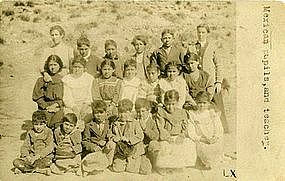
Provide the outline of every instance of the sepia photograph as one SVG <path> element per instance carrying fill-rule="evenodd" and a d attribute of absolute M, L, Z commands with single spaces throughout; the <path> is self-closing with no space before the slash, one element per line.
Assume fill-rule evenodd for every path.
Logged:
<path fill-rule="evenodd" d="M 237 123 L 237 27 L 237 2 L 233 1 L 117 1 L 63 0 L 6 1 L 0 1 L 0 160 L 0 180 L 155 180 L 185 180 L 190 181 L 235 180 L 239 178 L 237 143 Z"/>

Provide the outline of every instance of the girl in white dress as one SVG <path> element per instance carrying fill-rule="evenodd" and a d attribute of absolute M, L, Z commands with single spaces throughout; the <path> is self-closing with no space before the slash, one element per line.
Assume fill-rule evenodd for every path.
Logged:
<path fill-rule="evenodd" d="M 92 99 L 92 95 L 91 91 L 92 85 L 94 78 L 93 76 L 86 72 L 86 62 L 84 58 L 77 58 L 79 59 L 75 59 L 72 63 L 72 74 L 69 74 L 65 76 L 62 80 L 64 84 L 64 92 L 63 99 L 65 107 L 65 113 L 72 112 L 76 114 L 79 120 L 78 121 L 77 126 L 82 132 L 84 129 L 84 118 L 87 114 L 92 113 L 91 107 Z"/>
<path fill-rule="evenodd" d="M 198 110 L 194 111 L 190 110 L 188 113 L 190 118 L 188 126 L 188 135 L 196 144 L 197 155 L 206 169 L 210 169 L 213 167 L 217 166 L 220 162 L 222 158 L 223 152 L 223 128 L 221 122 L 219 113 L 215 110 L 213 106 L 210 102 L 210 95 L 207 91 L 202 91 L 197 94 L 196 99 Z"/>

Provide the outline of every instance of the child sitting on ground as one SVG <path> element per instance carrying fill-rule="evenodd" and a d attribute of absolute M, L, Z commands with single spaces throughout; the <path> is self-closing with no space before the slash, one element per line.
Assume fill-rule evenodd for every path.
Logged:
<path fill-rule="evenodd" d="M 93 54 L 91 50 L 91 45 L 90 41 L 85 35 L 81 35 L 81 36 L 77 41 L 77 47 L 78 55 L 75 57 L 81 57 L 85 59 L 87 63 L 86 64 L 86 72 L 90 74 L 94 77 L 98 77 L 100 73 L 99 70 L 100 62 L 103 61 Z"/>
<path fill-rule="evenodd" d="M 98 100 L 103 100 L 107 105 L 107 112 L 108 116 L 115 115 L 117 115 L 117 106 L 119 99 L 121 88 L 122 80 L 121 80 L 114 76 L 113 75 L 115 71 L 115 64 L 113 61 L 109 60 L 104 60 L 101 64 L 100 69 L 101 75 L 93 81 L 92 90 L 92 95 L 93 101 Z"/>
<path fill-rule="evenodd" d="M 26 136 L 25 142 L 21 148 L 21 157 L 14 160 L 13 164 L 15 167 L 15 173 L 27 173 L 36 172 L 43 173 L 50 176 L 50 166 L 52 162 L 54 145 L 53 140 L 53 135 L 52 130 L 46 127 L 46 116 L 44 112 L 39 110 L 34 112 L 32 116 L 33 129 L 29 131 Z"/>
<path fill-rule="evenodd" d="M 65 106 L 65 113 L 75 113 L 77 116 L 79 120 L 76 127 L 81 131 L 85 130 L 84 129 L 84 119 L 87 115 L 92 113 L 91 107 L 92 99 L 92 95 L 91 91 L 92 85 L 94 78 L 93 76 L 86 72 L 86 62 L 84 58 L 76 58 L 72 63 L 72 68 L 73 70 L 72 74 L 69 74 L 65 76 L 62 80 L 64 84 L 64 94 L 63 99 Z"/>
<path fill-rule="evenodd" d="M 179 100 L 179 93 L 175 90 L 170 90 L 165 93 L 164 100 L 164 108 L 158 107 L 157 113 L 155 114 L 155 118 L 157 125 L 159 133 L 159 141 L 151 141 L 149 145 L 149 151 L 154 159 L 154 163 L 153 167 L 161 174 L 165 174 L 169 171 L 179 170 L 185 167 L 191 166 L 195 166 L 196 156 L 195 143 L 189 139 L 185 137 L 187 132 L 187 121 L 188 117 L 185 110 L 177 107 Z"/>
<path fill-rule="evenodd" d="M 158 130 L 157 125 L 151 113 L 151 106 L 150 101 L 144 98 L 138 98 L 136 101 L 135 105 L 135 109 L 137 114 L 136 118 L 140 125 L 144 133 L 144 138 L 143 140 L 145 151 L 147 151 L 149 143 L 153 140 L 158 140 L 159 138 L 159 134 Z M 150 174 L 152 169 L 152 166 L 150 160 L 153 161 L 151 157 L 152 156 L 147 153 L 143 155 L 142 156 L 141 160 L 140 173 L 145 174 Z"/>
<path fill-rule="evenodd" d="M 84 148 L 87 155 L 82 161 L 83 176 L 85 176 L 102 172 L 110 165 L 112 165 L 115 148 L 115 143 L 111 141 L 109 143 L 108 135 L 109 137 L 110 130 L 108 117 L 106 112 L 107 108 L 106 103 L 102 100 L 96 100 L 92 103 L 93 117 L 94 117 L 92 121 L 86 125 L 85 129 L 83 133 L 83 139 L 82 144 Z"/>
<path fill-rule="evenodd" d="M 203 165 L 205 169 L 210 169 L 217 166 L 222 161 L 223 149 L 223 129 L 219 115 L 215 110 L 213 105 L 210 101 L 210 95 L 207 91 L 202 91 L 197 94 L 196 99 L 198 110 L 194 111 L 190 110 L 189 113 L 190 118 L 189 120 L 191 125 L 194 125 L 194 127 L 189 125 L 188 128 L 188 134 L 191 139 L 196 142 L 197 155 Z"/>
<path fill-rule="evenodd" d="M 119 101 L 118 108 L 119 115 L 119 119 L 113 123 L 112 132 L 114 135 L 112 139 L 116 144 L 115 154 L 113 163 L 112 167 L 113 171 L 118 172 L 123 172 L 125 171 L 135 173 L 139 173 L 140 169 L 141 157 L 145 152 L 143 144 L 143 140 L 144 136 L 143 132 L 138 121 L 135 120 L 132 113 L 133 105 L 132 101 L 126 99 L 122 99 L 124 100 Z"/>
<path fill-rule="evenodd" d="M 55 150 L 55 161 L 56 162 L 51 165 L 51 169 L 52 173 L 58 174 L 62 174 L 68 172 L 73 172 L 77 175 L 81 176 L 81 157 L 80 153 L 82 152 L 81 140 L 82 142 L 81 133 L 78 129 L 74 129 L 77 123 L 77 118 L 75 114 L 73 113 L 67 113 L 63 118 L 63 122 L 61 126 L 57 128 L 54 132 L 55 142 L 56 145 Z"/>

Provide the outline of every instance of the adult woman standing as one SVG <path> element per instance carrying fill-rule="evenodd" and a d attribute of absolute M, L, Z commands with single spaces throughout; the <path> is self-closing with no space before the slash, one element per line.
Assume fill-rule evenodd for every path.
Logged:
<path fill-rule="evenodd" d="M 40 68 L 40 72 L 44 75 L 44 79 L 47 81 L 49 81 L 51 80 L 49 75 L 42 69 L 44 64 L 43 60 L 45 61 L 49 55 L 58 55 L 62 61 L 63 62 L 63 66 L 62 70 L 60 74 L 63 76 L 69 73 L 70 67 L 71 62 L 74 57 L 72 47 L 69 46 L 64 43 L 63 40 L 65 33 L 64 29 L 60 26 L 59 25 L 55 25 L 50 28 L 51 45 L 48 47 L 44 49 L 43 53 L 42 58 L 39 63 L 40 63 L 39 68 Z"/>
<path fill-rule="evenodd" d="M 221 72 L 222 66 L 221 61 L 218 56 L 219 56 L 218 47 L 217 42 L 213 41 L 209 38 L 210 29 L 208 25 L 204 24 L 201 24 L 197 26 L 197 32 L 198 40 L 193 50 L 199 57 L 199 67 L 200 69 L 205 71 L 206 72 L 211 76 L 214 81 L 214 91 L 213 100 L 221 112 L 221 119 L 225 134 L 229 132 L 228 124 L 226 119 L 223 100 L 221 92 L 223 79 Z"/>

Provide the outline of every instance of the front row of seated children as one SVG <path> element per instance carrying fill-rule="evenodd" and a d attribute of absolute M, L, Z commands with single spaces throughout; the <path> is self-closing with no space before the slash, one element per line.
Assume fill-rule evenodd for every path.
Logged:
<path fill-rule="evenodd" d="M 75 113 L 68 113 L 63 117 L 61 125 L 53 131 L 46 126 L 46 114 L 41 111 L 35 111 L 32 117 L 33 129 L 28 132 L 26 139 L 21 149 L 21 157 L 13 161 L 16 173 L 38 172 L 48 175 L 51 173 L 58 174 L 69 172 L 84 176 L 97 174 L 107 169 L 117 172 L 127 172 L 143 174 L 150 174 L 153 169 L 162 174 L 169 173 L 169 170 L 183 169 L 184 167 L 194 166 L 197 158 L 204 164 L 205 168 L 209 169 L 216 166 L 221 161 L 223 137 L 222 126 L 218 114 L 214 109 L 210 103 L 210 95 L 206 92 L 198 93 L 196 100 L 198 109 L 195 111 L 187 111 L 178 107 L 179 95 L 176 90 L 168 90 L 164 96 L 164 106 L 156 108 L 157 112 L 151 113 L 152 108 L 150 102 L 144 98 L 138 98 L 133 106 L 132 100 L 124 99 L 118 102 L 118 117 L 108 116 L 107 111 L 107 104 L 102 100 L 96 100 L 92 102 L 93 119 L 86 125 L 83 133 L 76 129 L 77 119 Z M 132 111 L 135 106 L 136 114 Z"/>

